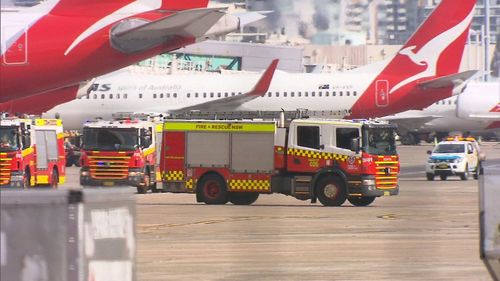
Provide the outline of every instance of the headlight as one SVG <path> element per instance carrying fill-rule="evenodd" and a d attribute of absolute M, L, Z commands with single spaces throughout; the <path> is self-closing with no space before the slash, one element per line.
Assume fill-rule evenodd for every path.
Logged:
<path fill-rule="evenodd" d="M 83 176 L 89 176 L 89 171 L 81 171 L 80 175 Z"/>
<path fill-rule="evenodd" d="M 463 161 L 465 159 L 463 158 L 456 158 L 454 161 L 454 163 L 459 163 Z"/>
<path fill-rule="evenodd" d="M 362 181 L 362 185 L 366 186 L 375 185 L 375 180 L 373 179 L 363 179 Z"/>

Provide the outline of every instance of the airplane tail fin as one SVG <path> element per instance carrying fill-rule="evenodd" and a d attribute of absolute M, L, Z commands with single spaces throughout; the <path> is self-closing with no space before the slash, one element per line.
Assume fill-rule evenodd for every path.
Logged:
<path fill-rule="evenodd" d="M 206 8 L 208 4 L 209 0 L 191 0 L 187 1 L 169 0 L 162 0 L 162 4 L 161 8 L 162 10 L 177 11 L 191 9 L 202 8 Z"/>
<path fill-rule="evenodd" d="M 400 77 L 401 81 L 391 81 L 392 86 L 391 93 L 409 84 L 422 78 L 445 76 L 458 72 L 460 65 L 474 11 L 476 0 L 461 0 L 459 6 L 455 0 L 442 0 L 440 3 L 400 50 L 384 71 L 387 76 Z"/>

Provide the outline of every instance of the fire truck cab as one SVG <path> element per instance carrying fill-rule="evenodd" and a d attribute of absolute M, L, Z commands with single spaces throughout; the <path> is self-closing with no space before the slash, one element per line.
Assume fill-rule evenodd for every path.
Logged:
<path fill-rule="evenodd" d="M 55 187 L 65 182 L 65 157 L 63 141 L 63 132 L 62 121 L 57 119 L 33 119 L 2 116 L 0 123 L 0 186 L 25 188 L 40 185 L 49 185 Z"/>
<path fill-rule="evenodd" d="M 81 159 L 80 184 L 84 186 L 112 186 L 123 185 L 136 186 L 139 193 L 144 193 L 149 189 L 155 189 L 159 166 L 156 150 L 161 144 L 161 123 L 157 123 L 147 116 L 135 116 L 117 116 L 111 121 L 98 120 L 86 122 L 83 127 Z"/>
<path fill-rule="evenodd" d="M 318 199 L 324 206 L 341 206 L 347 198 L 354 206 L 365 206 L 371 204 L 377 196 L 398 195 L 398 184 L 399 162 L 395 144 L 395 126 L 385 122 L 366 120 L 357 121 L 326 119 L 294 119 L 286 125 L 272 121 L 215 121 L 193 120 L 166 120 L 164 124 L 164 135 L 161 167 L 163 180 L 163 190 L 169 192 L 181 192 L 196 193 L 198 202 L 210 204 L 224 204 L 229 201 L 235 204 L 250 204 L 256 201 L 260 194 L 279 193 L 292 196 L 301 200 L 311 200 L 312 204 Z"/>

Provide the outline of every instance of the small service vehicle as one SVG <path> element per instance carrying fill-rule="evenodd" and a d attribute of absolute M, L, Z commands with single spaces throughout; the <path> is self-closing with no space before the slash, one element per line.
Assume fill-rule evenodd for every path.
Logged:
<path fill-rule="evenodd" d="M 460 177 L 461 180 L 467 180 L 472 175 L 476 180 L 478 177 L 481 165 L 481 161 L 483 157 L 480 153 L 480 149 L 478 144 L 474 138 L 449 138 L 439 143 L 432 151 L 428 151 L 429 157 L 426 166 L 426 174 L 427 180 L 432 181 L 435 176 L 439 176 L 442 180 L 446 180 L 448 176 L 456 175 Z"/>

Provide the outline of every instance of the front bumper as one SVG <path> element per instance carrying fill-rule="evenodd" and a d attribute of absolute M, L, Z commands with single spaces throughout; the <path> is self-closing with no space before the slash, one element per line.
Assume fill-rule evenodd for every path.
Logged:
<path fill-rule="evenodd" d="M 395 183 L 395 187 L 391 188 L 377 185 L 377 180 L 372 176 L 363 177 L 360 184 L 352 185 L 349 188 L 349 195 L 354 196 L 370 197 L 391 196 L 399 194 L 399 185 Z"/>
<path fill-rule="evenodd" d="M 24 178 L 24 172 L 20 171 L 11 171 L 10 178 L 8 183 L 3 185 L 0 185 L 0 188 L 23 188 L 24 186 L 23 180 Z"/>
<path fill-rule="evenodd" d="M 465 161 L 463 161 L 459 163 L 427 163 L 426 168 L 426 173 L 430 174 L 439 175 L 455 175 L 464 173 L 466 165 Z"/>
<path fill-rule="evenodd" d="M 145 174 L 142 170 L 134 169 L 130 169 L 127 178 L 119 179 L 108 178 L 108 179 L 104 178 L 96 179 L 91 177 L 90 173 L 87 168 L 82 168 L 80 172 L 80 185 L 87 186 L 139 186 L 144 183 L 144 178 Z"/>

